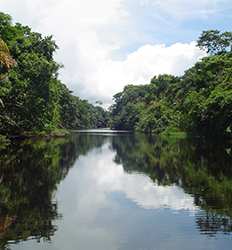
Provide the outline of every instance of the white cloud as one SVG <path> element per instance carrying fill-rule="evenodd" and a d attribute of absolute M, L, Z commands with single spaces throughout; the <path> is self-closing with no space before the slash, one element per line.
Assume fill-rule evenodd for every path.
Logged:
<path fill-rule="evenodd" d="M 158 45 L 145 45 L 141 47 L 136 51 L 129 54 L 125 60 L 119 61 L 112 60 L 109 56 L 98 57 L 98 62 L 88 61 L 87 65 L 91 65 L 92 71 L 88 72 L 88 67 L 86 67 L 87 72 L 83 74 L 88 78 L 83 79 L 83 83 L 88 82 L 94 87 L 87 90 L 89 95 L 94 99 L 98 96 L 102 96 L 102 99 L 106 102 L 110 102 L 112 95 L 122 90 L 125 85 L 130 83 L 139 84 L 144 84 L 149 83 L 150 79 L 155 75 L 165 73 L 180 75 L 189 67 L 191 66 L 205 54 L 196 47 L 194 42 L 187 44 L 180 43 L 172 45 L 168 47 L 162 44 Z M 89 57 L 92 55 L 85 55 L 82 62 Z"/>
<path fill-rule="evenodd" d="M 135 25 L 136 16 L 130 12 L 128 5 L 129 0 L 101 0 L 97 1 L 87 0 L 20 0 L 5 0 L 0 3 L 1 10 L 8 12 L 18 21 L 22 22 L 31 26 L 36 30 L 46 34 L 53 34 L 60 48 L 56 56 L 57 60 L 65 66 L 61 73 L 61 77 L 65 82 L 76 94 L 93 101 L 102 100 L 106 104 L 110 104 L 112 96 L 123 88 L 127 83 L 136 83 L 141 84 L 148 83 L 151 78 L 156 74 L 167 73 L 180 75 L 204 55 L 200 50 L 196 48 L 194 43 L 179 43 L 167 46 L 163 44 L 142 44 L 130 53 L 126 52 L 118 59 L 119 51 L 125 47 L 133 46 L 135 34 L 142 40 L 143 32 L 137 29 Z M 137 0 L 132 3 L 140 7 L 141 14 L 144 10 L 143 6 L 148 5 L 157 12 L 166 12 L 173 16 L 183 16 L 191 11 L 195 13 L 203 11 L 214 10 L 217 1 L 201 0 L 203 1 L 192 1 L 176 0 L 162 1 Z"/>

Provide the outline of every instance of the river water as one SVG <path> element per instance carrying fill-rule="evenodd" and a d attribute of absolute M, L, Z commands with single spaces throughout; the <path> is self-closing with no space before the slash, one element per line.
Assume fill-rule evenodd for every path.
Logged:
<path fill-rule="evenodd" d="M 112 133 L 108 131 L 94 131 L 74 133 L 71 137 L 66 139 L 17 141 L 10 147 L 0 152 L 0 249 L 25 250 L 47 249 L 52 250 L 178 250 L 212 249 L 232 250 L 232 155 L 231 148 L 224 144 L 206 144 L 198 140 L 177 140 L 173 138 L 163 139 L 125 133 Z"/>

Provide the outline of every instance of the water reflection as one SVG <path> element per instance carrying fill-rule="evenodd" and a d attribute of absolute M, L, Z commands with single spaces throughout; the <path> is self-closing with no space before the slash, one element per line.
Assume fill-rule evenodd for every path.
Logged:
<path fill-rule="evenodd" d="M 214 145 L 185 140 L 173 141 L 155 138 L 150 138 L 140 135 L 106 135 L 76 134 L 67 140 L 59 139 L 47 141 L 25 141 L 16 143 L 11 147 L 1 151 L 0 164 L 0 245 L 5 250 L 8 246 L 12 249 L 97 249 L 123 249 L 127 250 L 144 249 L 181 249 L 184 243 L 187 249 L 230 249 L 231 243 L 232 221 L 232 156 L 229 146 Z"/>
<path fill-rule="evenodd" d="M 0 164 L 0 247 L 3 248 L 7 247 L 8 243 L 16 243 L 20 241 L 31 239 L 50 241 L 57 229 L 57 225 L 54 224 L 54 220 L 60 217 L 57 211 L 57 203 L 53 198 L 53 194 L 61 180 L 63 180 L 77 157 L 81 154 L 85 154 L 92 147 L 97 147 L 102 144 L 102 138 L 97 138 L 89 143 L 85 137 L 85 142 L 79 151 L 78 147 L 81 142 L 75 135 L 71 140 L 58 139 L 54 140 L 35 140 L 37 141 L 28 140 L 20 142 L 15 142 L 11 147 L 1 151 Z"/>
<path fill-rule="evenodd" d="M 137 137 L 127 137 L 123 142 L 118 138 L 113 138 L 112 147 L 117 153 L 115 161 L 123 165 L 124 169 L 130 172 L 136 170 L 140 172 L 145 173 L 152 179 L 154 183 L 158 183 L 161 187 L 173 185 L 176 185 L 193 197 L 195 206 L 203 210 L 197 218 L 196 221 L 201 232 L 213 235 L 218 231 L 228 232 L 232 231 L 232 223 L 231 219 L 232 213 L 232 156 L 230 146 L 225 144 L 213 143 L 204 143 L 198 140 L 190 140 L 170 141 L 158 138 L 147 138 L 141 135 Z"/>

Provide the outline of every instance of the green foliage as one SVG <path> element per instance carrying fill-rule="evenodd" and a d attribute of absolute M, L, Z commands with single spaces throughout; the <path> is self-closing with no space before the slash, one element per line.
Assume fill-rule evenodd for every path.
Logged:
<path fill-rule="evenodd" d="M 72 95 L 71 93 L 65 85 L 61 84 L 60 89 L 60 96 L 61 118 L 61 125 L 63 128 L 74 129 L 99 128 L 108 127 L 108 112 L 103 109 L 102 107 L 98 106 L 94 106 L 86 101 Z"/>
<path fill-rule="evenodd" d="M 1 150 L 5 148 L 10 144 L 10 141 L 4 136 L 0 135 L 0 150 Z"/>
<path fill-rule="evenodd" d="M 136 130 L 145 132 L 158 134 L 173 130 L 186 132 L 209 137 L 213 134 L 218 137 L 231 135 L 232 125 L 232 52 L 226 48 L 232 44 L 229 42 L 230 32 L 218 33 L 223 39 L 227 39 L 225 43 L 227 47 L 220 53 L 206 57 L 189 69 L 185 73 L 182 77 L 177 77 L 169 75 L 160 75 L 152 79 L 150 84 L 137 86 L 129 85 L 125 87 L 123 92 L 116 94 L 114 98 L 115 103 L 111 106 L 112 124 L 112 128 Z M 219 48 L 222 43 L 214 41 Z M 203 32 L 204 36 L 199 40 L 205 39 L 207 34 Z"/>
<path fill-rule="evenodd" d="M 197 42 L 198 46 L 199 47 L 207 51 L 207 53 L 214 54 L 226 52 L 228 50 L 232 51 L 232 32 L 225 32 L 221 33 L 220 31 L 216 30 L 209 30 L 207 31 L 203 31 L 200 37 Z"/>
<path fill-rule="evenodd" d="M 134 128 L 138 121 L 140 112 L 143 108 L 145 98 L 146 94 L 146 90 L 144 86 L 141 85 L 137 86 L 129 85 L 125 87 L 123 92 L 116 94 L 114 97 L 115 104 L 111 106 L 110 111 L 111 109 L 112 119 L 112 127 L 116 129 L 123 129 L 130 130 Z"/>
<path fill-rule="evenodd" d="M 54 61 L 53 56 L 58 47 L 51 36 L 43 37 L 41 34 L 34 32 L 28 27 L 17 23 L 13 24 L 10 16 L 0 12 L 0 31 L 1 37 L 4 41 L 0 40 L 0 52 L 1 74 L 4 74 L 10 70 L 7 78 L 0 82 L 0 134 L 21 134 L 30 131 L 34 132 L 43 131 L 51 131 L 57 128 L 75 129 L 106 126 L 107 122 L 106 118 L 107 114 L 102 108 L 94 106 L 72 95 L 65 85 L 58 80 L 58 72 L 61 66 Z"/>

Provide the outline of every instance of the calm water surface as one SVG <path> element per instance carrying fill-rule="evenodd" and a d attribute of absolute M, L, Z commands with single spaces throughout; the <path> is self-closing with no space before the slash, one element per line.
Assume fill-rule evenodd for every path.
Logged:
<path fill-rule="evenodd" d="M 12 146 L 0 152 L 0 249 L 25 250 L 49 249 L 54 250 L 173 250 L 217 249 L 232 250 L 232 155 L 231 148 L 226 145 L 216 144 L 204 145 L 203 141 L 182 140 L 178 141 L 155 138 L 150 138 L 140 135 L 110 133 L 106 130 L 99 134 L 92 130 L 92 133 L 76 133 L 69 139 L 44 140 L 16 142 Z"/>

